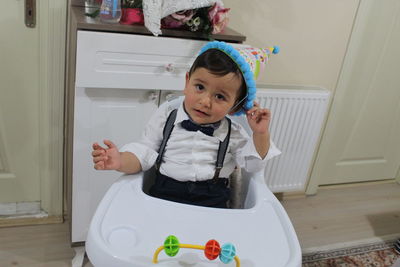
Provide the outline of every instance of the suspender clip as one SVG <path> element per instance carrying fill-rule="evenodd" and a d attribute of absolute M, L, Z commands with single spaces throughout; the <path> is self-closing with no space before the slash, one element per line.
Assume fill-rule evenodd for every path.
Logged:
<path fill-rule="evenodd" d="M 222 166 L 216 166 L 215 173 L 214 172 L 214 177 L 212 179 L 213 183 L 216 183 L 218 180 L 220 172 L 222 168 Z"/>

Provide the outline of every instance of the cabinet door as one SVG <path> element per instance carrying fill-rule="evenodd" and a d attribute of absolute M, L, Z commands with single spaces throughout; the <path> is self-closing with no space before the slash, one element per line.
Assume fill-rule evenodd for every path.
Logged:
<path fill-rule="evenodd" d="M 119 147 L 125 144 L 136 140 L 140 137 L 146 123 L 157 108 L 159 99 L 159 91 L 143 90 L 112 89 L 110 88 L 85 88 L 77 87 L 75 94 L 75 106 L 73 160 L 73 186 L 72 209 L 72 242 L 79 242 L 85 240 L 90 221 L 100 201 L 107 190 L 111 185 L 122 174 L 115 171 L 97 171 L 93 168 L 93 164 L 91 156 L 91 144 L 94 142 L 102 143 L 104 139 L 108 139 L 112 141 Z"/>

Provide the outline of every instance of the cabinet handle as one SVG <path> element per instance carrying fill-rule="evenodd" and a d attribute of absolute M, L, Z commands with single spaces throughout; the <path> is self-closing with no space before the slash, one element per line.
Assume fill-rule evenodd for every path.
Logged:
<path fill-rule="evenodd" d="M 25 24 L 27 27 L 34 28 L 36 24 L 36 0 L 25 0 Z"/>
<path fill-rule="evenodd" d="M 173 72 L 175 68 L 173 64 L 171 63 L 170 63 L 166 65 L 165 68 L 167 72 Z"/>
<path fill-rule="evenodd" d="M 158 97 L 158 93 L 154 92 L 151 92 L 148 97 L 148 100 L 153 101 L 157 99 Z"/>

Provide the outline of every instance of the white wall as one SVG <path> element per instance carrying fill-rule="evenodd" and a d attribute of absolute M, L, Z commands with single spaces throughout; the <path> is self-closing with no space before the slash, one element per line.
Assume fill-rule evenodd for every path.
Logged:
<path fill-rule="evenodd" d="M 333 91 L 335 88 L 358 6 L 360 0 L 337 0 L 333 1 L 321 0 L 304 0 L 300 1 L 294 0 L 253 0 L 249 1 L 231 0 L 224 1 L 225 7 L 231 7 L 229 27 L 248 37 L 245 43 L 260 47 L 274 45 L 280 45 L 281 53 L 273 57 L 264 75 L 260 75 L 258 83 L 277 84 L 316 85 Z"/>

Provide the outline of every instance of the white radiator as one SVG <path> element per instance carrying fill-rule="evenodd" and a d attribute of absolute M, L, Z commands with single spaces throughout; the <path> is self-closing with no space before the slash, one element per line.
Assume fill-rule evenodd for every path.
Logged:
<path fill-rule="evenodd" d="M 329 91 L 318 88 L 294 87 L 277 87 L 267 88 L 259 87 L 257 93 L 258 97 L 257 99 L 261 106 L 271 109 L 272 115 L 272 119 L 270 127 L 271 137 L 278 148 L 282 151 L 281 155 L 268 161 L 265 173 L 266 182 L 270 189 L 274 192 L 303 191 L 307 183 L 313 157 L 322 128 L 329 101 Z"/>

